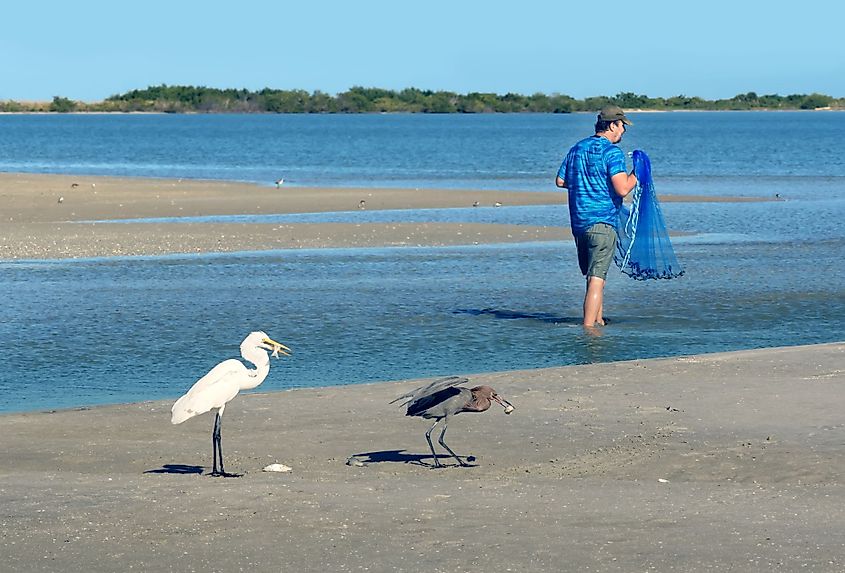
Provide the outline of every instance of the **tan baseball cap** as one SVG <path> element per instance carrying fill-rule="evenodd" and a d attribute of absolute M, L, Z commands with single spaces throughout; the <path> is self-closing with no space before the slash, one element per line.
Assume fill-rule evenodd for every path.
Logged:
<path fill-rule="evenodd" d="M 618 106 L 610 105 L 612 106 L 607 106 L 601 109 L 598 115 L 598 119 L 602 121 L 609 121 L 609 122 L 621 120 L 625 125 L 633 125 L 633 122 L 626 117 L 624 111 Z"/>

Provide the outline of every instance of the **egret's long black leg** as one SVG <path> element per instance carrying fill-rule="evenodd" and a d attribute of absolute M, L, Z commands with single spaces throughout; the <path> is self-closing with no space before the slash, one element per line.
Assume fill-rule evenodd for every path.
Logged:
<path fill-rule="evenodd" d="M 213 470 L 210 476 L 221 477 L 241 477 L 242 474 L 238 474 L 226 473 L 224 469 L 222 450 L 221 428 L 222 426 L 222 415 L 218 412 L 215 419 L 214 431 L 212 436 L 214 460 Z M 218 458 L 219 460 L 219 471 L 218 468 Z"/>
<path fill-rule="evenodd" d="M 431 451 L 433 456 L 435 467 L 442 467 L 440 463 L 437 455 L 434 449 L 430 436 L 431 433 L 440 421 L 438 418 L 431 427 L 426 433 L 426 438 Z"/>
<path fill-rule="evenodd" d="M 220 448 L 221 434 L 221 417 L 219 413 L 216 413 L 212 436 L 213 456 L 213 469 L 211 473 L 212 476 L 218 476 L 223 474 L 222 448 Z M 219 451 L 220 467 L 218 472 L 218 453 Z"/>
<path fill-rule="evenodd" d="M 442 446 L 456 459 L 460 466 L 469 466 L 457 456 L 445 442 L 444 438 L 448 423 L 448 419 L 444 423 L 443 428 L 438 441 L 440 444 Z"/>
<path fill-rule="evenodd" d="M 220 475 L 226 476 L 226 471 L 225 473 L 224 467 L 222 451 L 222 439 L 221 435 L 222 425 L 222 417 L 218 411 L 217 418 L 217 431 L 216 435 L 218 455 L 220 467 Z"/>

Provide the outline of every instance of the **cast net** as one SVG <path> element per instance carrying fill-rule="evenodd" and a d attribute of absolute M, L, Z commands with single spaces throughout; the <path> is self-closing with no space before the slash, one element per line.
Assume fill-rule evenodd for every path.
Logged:
<path fill-rule="evenodd" d="M 684 274 L 683 268 L 676 258 L 656 195 L 652 178 L 650 160 L 646 153 L 640 150 L 634 150 L 633 155 L 634 170 L 638 183 L 633 193 L 633 199 L 630 209 L 624 205 L 620 210 L 617 231 L 619 239 L 614 260 L 622 272 L 637 280 L 676 278 Z"/>

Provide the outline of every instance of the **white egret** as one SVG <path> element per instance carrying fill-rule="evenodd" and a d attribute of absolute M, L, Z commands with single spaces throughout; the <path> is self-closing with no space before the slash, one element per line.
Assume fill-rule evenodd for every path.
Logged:
<path fill-rule="evenodd" d="M 224 471 L 221 444 L 221 421 L 226 404 L 242 390 L 252 389 L 260 385 L 268 375 L 270 367 L 268 351 L 272 351 L 272 355 L 277 358 L 280 352 L 287 357 L 291 351 L 288 347 L 271 339 L 265 332 L 257 331 L 249 334 L 240 345 L 241 355 L 245 360 L 254 364 L 256 368 L 251 370 L 238 360 L 234 359 L 225 360 L 213 368 L 193 385 L 188 392 L 176 401 L 171 410 L 172 414 L 171 423 L 177 424 L 213 409 L 217 410 L 212 434 L 213 462 L 212 476 L 234 477 L 238 474 L 228 474 Z"/>

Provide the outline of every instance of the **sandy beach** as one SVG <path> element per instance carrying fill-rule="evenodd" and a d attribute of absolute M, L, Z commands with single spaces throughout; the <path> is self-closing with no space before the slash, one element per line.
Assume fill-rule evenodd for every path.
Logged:
<path fill-rule="evenodd" d="M 845 455 L 842 414 L 845 409 L 845 343 L 476 375 L 470 382 L 490 384 L 517 407 L 509 417 L 497 407 L 483 414 L 461 414 L 449 425 L 448 443 L 474 467 L 433 469 L 424 434 L 429 422 L 407 417 L 389 401 L 422 381 L 243 394 L 228 406 L 224 421 L 223 446 L 228 470 L 244 474 L 238 478 L 210 478 L 210 414 L 173 427 L 169 422 L 170 401 L 0 416 L 3 568 L 10 571 L 546 571 L 842 571 L 845 566 Z M 261 471 L 272 462 L 292 467 L 286 474 Z M 269 376 L 285 376 L 285 363 L 279 360 Z"/>
<path fill-rule="evenodd" d="M 565 204 L 565 193 L 416 189 L 303 188 L 210 181 L 0 173 L 0 260 L 45 259 L 247 251 L 294 248 L 397 246 L 429 246 L 559 240 L 571 237 L 566 220 L 558 227 L 456 223 L 305 224 L 233 223 L 109 223 L 104 221 L 123 219 L 248 214 L 306 213 L 359 210 L 362 200 L 366 210 L 409 209 L 509 205 Z M 666 196 L 663 201 L 745 201 L 750 199 L 718 197 Z"/>

